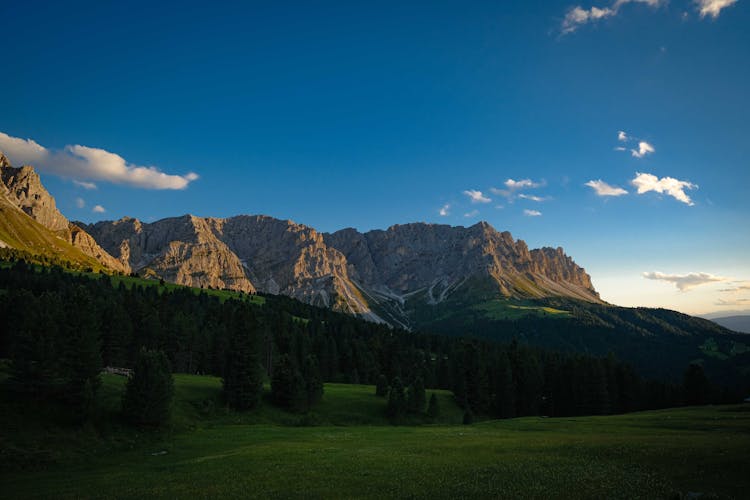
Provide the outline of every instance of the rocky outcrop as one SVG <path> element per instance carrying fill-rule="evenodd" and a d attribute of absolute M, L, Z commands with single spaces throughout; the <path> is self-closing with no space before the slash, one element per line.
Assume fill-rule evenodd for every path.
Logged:
<path fill-rule="evenodd" d="M 394 300 L 402 302 L 416 293 L 422 294 L 426 303 L 437 304 L 442 302 L 469 282 L 473 285 L 479 282 L 486 284 L 501 296 L 521 298 L 538 298 L 550 296 L 568 296 L 597 303 L 600 299 L 584 269 L 576 265 L 562 250 L 545 248 L 530 251 L 523 240 L 514 241 L 509 232 L 498 232 L 484 221 L 468 228 L 431 224 L 410 224 L 393 226 L 386 230 L 371 231 L 363 234 L 349 228 L 326 236 L 326 241 L 345 255 L 350 267 L 350 274 L 367 293 L 382 300 Z"/>
<path fill-rule="evenodd" d="M 21 210 L 37 222 L 52 232 L 58 237 L 66 241 L 86 255 L 92 257 L 109 269 L 117 271 L 130 272 L 128 268 L 110 256 L 94 239 L 78 226 L 72 223 L 57 209 L 55 200 L 44 187 L 39 176 L 31 166 L 24 166 L 17 168 L 12 167 L 8 159 L 0 152 L 0 185 L 3 195 L 10 204 Z"/>
<path fill-rule="evenodd" d="M 54 199 L 42 185 L 39 177 L 32 167 L 28 166 L 17 168 L 11 167 L 5 158 L 4 164 L 0 169 L 0 174 L 8 196 L 22 210 L 38 222 L 53 231 L 65 231 L 68 227 L 68 221 L 58 210 Z"/>

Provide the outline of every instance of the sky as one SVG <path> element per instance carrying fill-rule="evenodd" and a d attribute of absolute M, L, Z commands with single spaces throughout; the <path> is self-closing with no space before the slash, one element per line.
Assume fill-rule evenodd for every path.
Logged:
<path fill-rule="evenodd" d="M 265 214 L 306 224 L 326 232 L 352 226 L 362 231 L 417 221 L 469 226 L 483 220 L 526 241 L 530 247 L 560 246 L 589 272 L 603 299 L 619 305 L 665 307 L 691 313 L 750 310 L 750 94 L 750 0 L 596 0 L 590 1 L 444 2 L 241 2 L 216 5 L 205 2 L 0 2 L 3 35 L 0 89 L 0 147 L 15 165 L 34 164 L 66 217 L 87 222 L 131 216 L 146 221 L 185 214 L 224 217 L 239 214 Z"/>

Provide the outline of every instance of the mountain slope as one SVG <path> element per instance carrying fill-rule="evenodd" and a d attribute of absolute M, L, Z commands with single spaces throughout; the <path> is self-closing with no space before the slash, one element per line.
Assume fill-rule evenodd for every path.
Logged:
<path fill-rule="evenodd" d="M 32 253 L 54 255 L 74 263 L 97 268 L 105 268 L 117 271 L 128 272 L 129 268 L 123 266 L 100 247 L 92 237 L 78 226 L 70 222 L 58 210 L 54 199 L 44 188 L 38 175 L 31 166 L 13 167 L 0 151 L 0 209 L 2 216 L 0 223 L 0 246 L 7 246 Z"/>
<path fill-rule="evenodd" d="M 734 316 L 712 318 L 711 321 L 731 330 L 742 333 L 750 334 L 750 315 L 736 315 Z"/>

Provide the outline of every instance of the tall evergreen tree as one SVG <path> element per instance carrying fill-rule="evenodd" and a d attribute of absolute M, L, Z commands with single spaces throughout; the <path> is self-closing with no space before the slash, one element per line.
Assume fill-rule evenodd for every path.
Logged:
<path fill-rule="evenodd" d="M 230 339 L 230 343 L 227 353 L 227 358 L 223 380 L 223 388 L 225 400 L 230 407 L 241 411 L 255 408 L 260 402 L 262 391 L 262 375 L 260 363 L 258 357 L 258 348 L 256 339 L 251 330 L 246 326 L 235 328 Z"/>
<path fill-rule="evenodd" d="M 388 392 L 388 384 L 387 379 L 385 375 L 381 374 L 378 378 L 376 386 L 376 395 L 383 397 L 387 396 Z"/>
<path fill-rule="evenodd" d="M 427 414 L 433 419 L 437 418 L 440 414 L 440 409 L 439 405 L 438 400 L 435 393 L 432 393 L 428 403 Z"/>
<path fill-rule="evenodd" d="M 307 388 L 304 379 L 290 356 L 285 354 L 278 358 L 273 370 L 273 375 L 271 381 L 272 397 L 274 401 L 278 406 L 294 411 L 300 412 L 308 409 L 308 401 Z"/>
<path fill-rule="evenodd" d="M 408 388 L 407 401 L 407 411 L 413 413 L 421 413 L 425 410 L 426 394 L 422 377 L 417 377 Z"/>
<path fill-rule="evenodd" d="M 174 383 L 168 359 L 163 352 L 141 349 L 131 376 L 127 383 L 122 403 L 123 413 L 127 420 L 137 425 L 160 426 L 168 422 L 174 390 Z"/>
<path fill-rule="evenodd" d="M 395 377 L 391 384 L 386 412 L 389 418 L 396 419 L 403 417 L 407 409 L 406 397 L 404 393 L 404 387 L 400 377 Z"/>

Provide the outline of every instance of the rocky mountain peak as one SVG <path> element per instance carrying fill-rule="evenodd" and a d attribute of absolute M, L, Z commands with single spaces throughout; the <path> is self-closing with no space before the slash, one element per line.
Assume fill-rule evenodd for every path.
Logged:
<path fill-rule="evenodd" d="M 7 159 L 4 155 L 0 172 L 2 181 L 10 198 L 18 207 L 44 226 L 53 231 L 65 231 L 68 227 L 68 221 L 58 210 L 54 199 L 47 191 L 42 184 L 39 176 L 31 165 L 18 168 L 11 167 Z"/>

